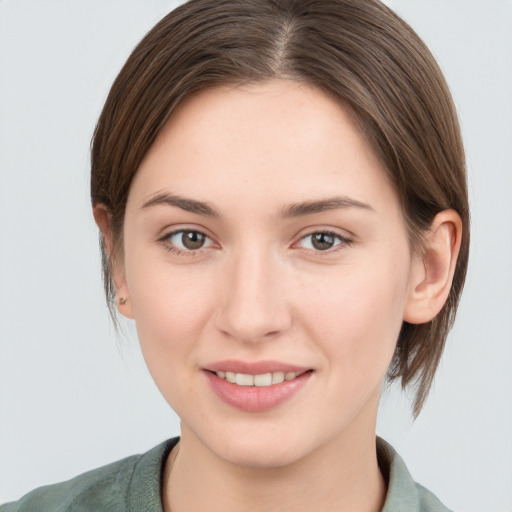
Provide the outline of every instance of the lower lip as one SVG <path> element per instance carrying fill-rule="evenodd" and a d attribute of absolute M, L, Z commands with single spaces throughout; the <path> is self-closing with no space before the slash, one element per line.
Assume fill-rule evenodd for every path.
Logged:
<path fill-rule="evenodd" d="M 209 371 L 204 371 L 213 390 L 219 398 L 229 405 L 238 409 L 248 412 L 261 412 L 269 410 L 279 405 L 294 396 L 306 383 L 312 374 L 310 370 L 294 379 L 269 386 L 239 386 L 217 376 L 216 374 Z"/>

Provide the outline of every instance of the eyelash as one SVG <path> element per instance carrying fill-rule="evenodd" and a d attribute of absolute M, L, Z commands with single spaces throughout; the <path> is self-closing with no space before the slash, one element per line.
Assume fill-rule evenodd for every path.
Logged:
<path fill-rule="evenodd" d="M 315 235 L 322 235 L 331 237 L 338 241 L 333 247 L 325 250 L 305 249 L 312 252 L 316 255 L 322 256 L 326 256 L 343 249 L 343 248 L 352 244 L 353 240 L 334 231 L 330 230 L 318 230 L 309 233 L 301 237 L 298 243 L 306 239 Z"/>
<path fill-rule="evenodd" d="M 175 236 L 180 234 L 191 233 L 198 234 L 202 236 L 207 240 L 212 240 L 209 236 L 204 233 L 198 230 L 192 229 L 179 229 L 165 235 L 158 240 L 164 247 L 167 251 L 179 256 L 183 256 L 192 257 L 196 256 L 209 247 L 202 247 L 196 250 L 183 250 L 175 246 L 170 240 Z"/>
<path fill-rule="evenodd" d="M 158 240 L 164 247 L 167 251 L 180 256 L 194 257 L 201 253 L 210 246 L 200 248 L 196 250 L 182 250 L 170 242 L 173 237 L 180 234 L 191 233 L 199 234 L 200 235 L 211 241 L 210 237 L 201 231 L 192 229 L 180 229 L 165 235 Z M 323 235 L 331 237 L 340 242 L 330 248 L 325 250 L 305 249 L 321 256 L 329 255 L 342 249 L 346 246 L 350 246 L 352 244 L 353 240 L 336 232 L 329 230 L 318 230 L 309 233 L 301 237 L 294 245 L 296 245 L 306 239 L 315 235 Z"/>

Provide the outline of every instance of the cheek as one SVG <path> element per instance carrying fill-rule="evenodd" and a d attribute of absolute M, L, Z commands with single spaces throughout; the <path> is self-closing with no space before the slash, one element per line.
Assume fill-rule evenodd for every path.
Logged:
<path fill-rule="evenodd" d="M 341 376 L 348 385 L 358 387 L 361 381 L 376 383 L 384 377 L 394 352 L 403 319 L 407 296 L 408 270 L 409 260 L 404 258 L 403 266 L 382 261 L 366 265 L 352 265 L 342 269 L 321 287 L 317 286 L 314 293 L 310 293 L 302 307 L 304 321 L 311 337 L 317 340 L 322 345 L 330 365 L 337 368 L 331 375 Z"/>
<path fill-rule="evenodd" d="M 137 279 L 130 283 L 134 301 L 134 314 L 137 332 L 142 353 L 148 369 L 157 387 L 172 409 L 179 414 L 186 410 L 186 403 L 195 403 L 196 399 L 193 385 L 189 377 L 190 370 L 195 368 L 197 351 L 201 335 L 210 316 L 211 304 L 209 291 L 204 289 L 196 280 L 178 275 L 170 276 L 153 268 L 150 272 L 137 275 Z"/>
<path fill-rule="evenodd" d="M 130 294 L 137 331 L 143 353 L 149 368 L 152 373 L 162 367 L 183 365 L 183 356 L 190 353 L 211 313 L 212 306 L 215 302 L 212 296 L 212 280 L 205 277 L 205 271 L 188 270 L 184 267 L 173 268 L 166 260 L 164 254 L 160 260 L 153 258 L 144 258 L 143 254 L 139 255 L 133 250 L 127 264 L 127 283 Z"/>

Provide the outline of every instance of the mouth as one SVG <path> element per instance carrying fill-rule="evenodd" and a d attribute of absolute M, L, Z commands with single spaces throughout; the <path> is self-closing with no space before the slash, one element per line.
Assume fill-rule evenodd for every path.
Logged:
<path fill-rule="evenodd" d="M 258 374 L 238 373 L 236 372 L 219 370 L 219 371 L 212 372 L 220 378 L 225 380 L 230 383 L 242 386 L 266 387 L 282 383 L 286 381 L 291 381 L 312 370 L 308 370 L 300 372 L 284 371 L 277 371 Z"/>
<path fill-rule="evenodd" d="M 291 399 L 303 389 L 314 373 L 314 369 L 270 361 L 252 363 L 237 361 L 225 361 L 210 365 L 203 370 L 211 388 L 217 396 L 226 404 L 242 411 L 254 413 L 270 410 Z"/>

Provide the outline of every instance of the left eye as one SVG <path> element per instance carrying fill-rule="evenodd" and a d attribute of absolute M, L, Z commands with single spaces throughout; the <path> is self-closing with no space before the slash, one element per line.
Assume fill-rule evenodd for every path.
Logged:
<path fill-rule="evenodd" d="M 303 237 L 298 244 L 304 248 L 316 251 L 327 251 L 342 244 L 348 244 L 349 240 L 338 234 L 330 232 L 315 232 Z"/>

